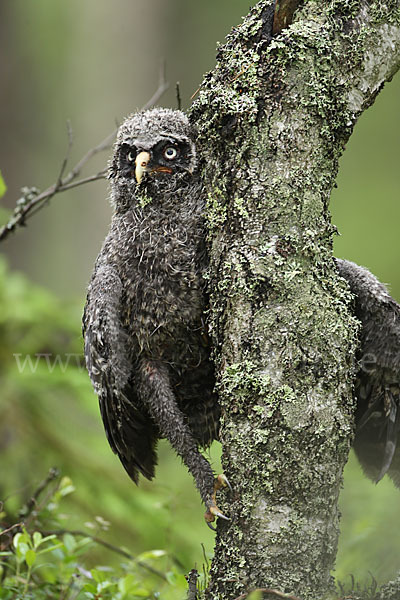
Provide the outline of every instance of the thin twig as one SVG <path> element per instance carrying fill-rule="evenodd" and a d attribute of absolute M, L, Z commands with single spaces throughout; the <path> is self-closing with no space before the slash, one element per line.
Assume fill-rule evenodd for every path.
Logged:
<path fill-rule="evenodd" d="M 274 595 L 285 600 L 301 600 L 297 597 L 292 595 L 288 595 L 284 593 L 274 589 L 268 588 L 259 588 L 252 590 L 241 595 L 234 600 L 243 600 L 247 598 L 250 594 L 256 592 L 260 592 L 267 593 L 271 595 Z"/>
<path fill-rule="evenodd" d="M 78 162 L 71 170 L 66 177 L 62 180 L 62 186 L 69 184 L 73 180 L 80 175 L 80 173 L 85 164 L 97 154 L 110 148 L 113 140 L 117 132 L 118 128 L 117 126 L 113 131 L 109 134 L 97 145 L 89 150 Z"/>
<path fill-rule="evenodd" d="M 243 75 L 249 68 L 255 64 L 254 62 L 249 64 L 240 71 L 230 82 L 230 84 L 234 83 L 237 79 Z"/>
<path fill-rule="evenodd" d="M 208 556 L 207 558 L 205 547 L 203 543 L 201 543 L 202 551 L 204 560 L 206 564 L 207 569 L 209 569 L 209 565 Z"/>
<path fill-rule="evenodd" d="M 190 100 L 193 100 L 196 96 L 200 90 L 200 87 L 198 87 L 195 92 L 194 92 L 190 98 Z"/>
<path fill-rule="evenodd" d="M 78 180 L 77 179 L 85 165 L 97 154 L 105 150 L 109 149 L 116 134 L 117 127 L 98 144 L 94 147 L 88 150 L 69 172 L 64 176 L 68 162 L 73 140 L 71 126 L 67 122 L 68 138 L 68 145 L 66 154 L 62 162 L 59 174 L 55 183 L 42 192 L 39 192 L 33 188 L 28 188 L 24 189 L 22 198 L 17 201 L 13 214 L 5 225 L 0 228 L 0 242 L 8 237 L 11 232 L 26 224 L 27 219 L 31 217 L 48 204 L 51 198 L 59 193 L 106 177 L 106 169 L 102 170 L 96 174 L 91 175 Z M 164 60 L 160 68 L 159 82 L 157 90 L 153 95 L 144 105 L 141 110 L 146 110 L 158 102 L 158 101 L 168 88 L 169 84 L 166 80 L 166 68 Z"/>
<path fill-rule="evenodd" d="M 6 529 L 1 530 L 0 533 L 0 537 L 11 531 L 16 528 L 20 528 L 24 524 L 22 521 L 12 525 Z"/>
<path fill-rule="evenodd" d="M 146 563 L 135 558 L 132 554 L 98 537 L 81 530 L 58 529 L 58 530 L 41 531 L 42 535 L 60 535 L 69 534 L 82 537 L 86 537 L 114 552 L 121 555 L 130 560 L 135 561 L 136 564 L 166 581 L 168 580 L 165 574 Z"/>
<path fill-rule="evenodd" d="M 29 217 L 31 217 L 38 212 L 45 206 L 47 201 L 57 193 L 60 193 L 85 184 L 95 181 L 103 179 L 106 177 L 106 168 L 98 173 L 72 182 L 64 185 L 65 184 L 60 185 L 55 191 L 52 185 L 52 187 L 45 191 L 35 198 L 34 205 L 30 208 L 29 213 Z M 2 237 L 0 232 L 0 242 Z"/>
<path fill-rule="evenodd" d="M 32 526 L 32 522 L 41 512 L 48 505 L 50 501 L 58 491 L 61 485 L 61 479 L 59 478 L 55 483 L 55 484 L 52 488 L 48 490 L 41 500 L 36 504 L 36 509 L 29 514 L 24 520 L 24 525 L 28 530 Z"/>
<path fill-rule="evenodd" d="M 56 187 L 60 187 L 62 185 L 62 181 L 68 162 L 70 154 L 71 149 L 73 144 L 73 137 L 72 132 L 71 123 L 68 119 L 67 123 L 67 127 L 68 143 L 66 154 L 63 161 L 58 178 L 56 183 Z"/>
<path fill-rule="evenodd" d="M 29 522 L 35 517 L 35 509 L 40 512 L 39 498 L 43 492 L 55 479 L 59 477 L 59 471 L 55 468 L 51 468 L 46 478 L 40 482 L 38 486 L 33 493 L 30 498 L 19 512 L 18 515 L 21 520 L 5 529 L 0 530 L 0 537 L 4 536 L 14 530 L 17 532 L 21 532 L 23 528 L 28 526 Z M 3 550 L 11 545 L 13 536 L 9 536 L 9 541 L 0 543 L 0 548 Z M 44 500 L 44 504 L 47 504 L 49 495 Z M 50 496 L 54 494 L 54 488 L 49 494 Z M 2 576 L 4 577 L 4 572 Z"/>
<path fill-rule="evenodd" d="M 176 82 L 176 92 L 177 106 L 178 110 L 181 110 L 181 102 L 180 87 L 180 83 L 178 82 Z"/>
<path fill-rule="evenodd" d="M 8 528 L 0 531 L 0 536 L 10 532 L 14 529 L 21 530 L 23 526 L 28 526 L 28 523 L 32 518 L 36 510 L 40 512 L 41 505 L 46 505 L 50 497 L 55 493 L 53 488 L 49 493 L 39 504 L 39 498 L 49 485 L 52 482 L 59 477 L 59 472 L 57 468 L 52 468 L 45 479 L 41 481 L 24 507 L 20 512 L 20 516 L 24 518 L 19 522 L 14 524 Z M 72 535 L 89 538 L 94 542 L 105 547 L 110 550 L 121 555 L 130 560 L 134 561 L 138 566 L 167 581 L 166 575 L 162 572 L 156 569 L 150 565 L 138 559 L 128 552 L 98 537 L 81 530 L 57 529 L 59 530 L 41 531 L 42 535 L 63 535 L 68 533 Z"/>
<path fill-rule="evenodd" d="M 24 517 L 24 522 L 32 512 L 37 506 L 38 499 L 41 494 L 48 486 L 54 480 L 59 477 L 59 472 L 57 468 L 51 468 L 46 478 L 42 481 L 40 483 L 28 501 L 23 509 L 23 514 L 19 515 Z"/>

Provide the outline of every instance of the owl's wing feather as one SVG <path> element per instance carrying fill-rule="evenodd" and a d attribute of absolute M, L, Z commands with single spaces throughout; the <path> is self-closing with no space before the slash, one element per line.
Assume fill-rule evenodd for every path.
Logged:
<path fill-rule="evenodd" d="M 355 313 L 361 323 L 359 359 L 360 367 L 355 386 L 357 395 L 356 432 L 354 448 L 362 466 L 367 475 L 377 482 L 387 473 L 400 488 L 400 452 L 397 448 L 400 426 L 400 305 L 392 298 L 383 284 L 366 269 L 346 260 L 335 259 L 340 275 L 346 279 L 354 295 Z"/>
<path fill-rule="evenodd" d="M 389 408 L 386 420 L 386 433 L 385 446 L 381 469 L 377 477 L 377 483 L 384 476 L 389 469 L 391 465 L 397 445 L 398 431 L 398 416 L 400 412 L 398 409 L 398 404 L 399 398 L 388 392 L 389 398 Z"/>
<path fill-rule="evenodd" d="M 123 292 L 123 284 L 112 266 L 98 266 L 91 282 L 83 319 L 84 345 L 86 365 L 95 391 L 98 396 L 101 414 L 107 438 L 112 449 L 119 457 L 129 476 L 137 483 L 139 472 L 149 479 L 153 478 L 156 461 L 155 448 L 157 433 L 152 422 L 138 401 L 134 385 L 134 361 L 131 356 L 129 336 L 121 321 L 120 305 Z"/>

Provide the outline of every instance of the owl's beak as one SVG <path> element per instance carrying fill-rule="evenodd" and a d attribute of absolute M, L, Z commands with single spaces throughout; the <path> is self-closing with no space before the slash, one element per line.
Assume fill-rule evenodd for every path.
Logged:
<path fill-rule="evenodd" d="M 148 164 L 151 158 L 149 153 L 144 151 L 141 151 L 137 156 L 135 162 L 136 166 L 135 171 L 135 177 L 138 184 L 140 183 L 146 170 Z"/>

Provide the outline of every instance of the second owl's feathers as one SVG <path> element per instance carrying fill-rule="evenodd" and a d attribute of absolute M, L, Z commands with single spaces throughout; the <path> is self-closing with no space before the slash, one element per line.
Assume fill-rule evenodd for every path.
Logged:
<path fill-rule="evenodd" d="M 377 483 L 387 473 L 400 488 L 400 450 L 396 452 L 400 426 L 400 306 L 392 298 L 383 284 L 366 269 L 348 261 L 335 259 L 340 273 L 347 281 L 354 296 L 355 315 L 361 321 L 359 359 L 360 368 L 355 383 L 355 391 L 357 399 L 355 449 L 358 458 L 366 474 Z"/>

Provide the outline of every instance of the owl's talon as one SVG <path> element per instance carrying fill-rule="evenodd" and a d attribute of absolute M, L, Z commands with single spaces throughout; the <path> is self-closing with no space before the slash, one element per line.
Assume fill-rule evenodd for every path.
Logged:
<path fill-rule="evenodd" d="M 232 487 L 229 482 L 227 478 L 224 474 L 219 474 L 214 483 L 214 489 L 213 493 L 211 497 L 211 503 L 206 512 L 204 516 L 206 522 L 208 526 L 211 529 L 215 531 L 215 528 L 210 524 L 215 520 L 216 516 L 225 520 L 230 520 L 230 518 L 226 516 L 221 512 L 216 503 L 216 492 L 222 488 L 227 487 L 232 491 Z"/>
<path fill-rule="evenodd" d="M 221 518 L 225 520 L 230 520 L 230 518 L 225 515 L 218 510 L 216 510 L 216 511 L 212 513 L 217 517 Z"/>
<path fill-rule="evenodd" d="M 221 518 L 225 520 L 230 520 L 230 518 L 223 514 L 220 510 L 216 504 L 212 504 L 207 511 L 204 516 L 206 523 L 209 527 L 215 531 L 215 529 L 211 524 L 215 519 L 217 517 Z"/>
<path fill-rule="evenodd" d="M 219 474 L 217 478 L 214 488 L 214 493 L 218 490 L 224 487 L 228 487 L 230 491 L 230 492 L 234 492 L 231 485 L 228 479 L 225 475 L 226 474 Z"/>

